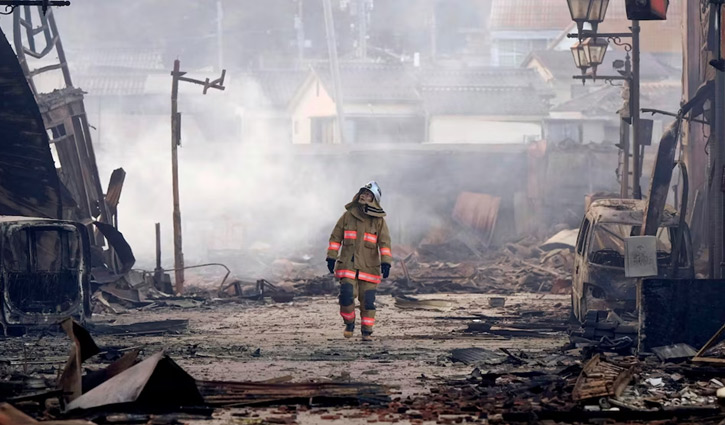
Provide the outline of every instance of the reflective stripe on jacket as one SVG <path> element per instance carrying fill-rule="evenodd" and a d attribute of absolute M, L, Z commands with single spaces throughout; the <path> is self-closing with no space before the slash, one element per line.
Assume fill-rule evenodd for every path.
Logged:
<path fill-rule="evenodd" d="M 327 258 L 337 259 L 335 270 L 335 277 L 340 278 L 358 279 L 377 284 L 382 280 L 380 267 L 381 262 L 392 264 L 391 240 L 388 228 L 384 218 L 384 213 L 373 216 L 362 212 L 357 202 L 346 205 L 346 212 L 341 216 L 331 234 L 328 247 Z"/>

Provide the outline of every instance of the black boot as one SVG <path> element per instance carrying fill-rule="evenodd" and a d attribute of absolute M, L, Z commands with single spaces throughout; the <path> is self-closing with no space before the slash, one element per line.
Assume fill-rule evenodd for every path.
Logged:
<path fill-rule="evenodd" d="M 347 325 L 346 323 L 345 329 L 343 334 L 345 338 L 350 338 L 353 336 L 355 325 L 354 323 L 348 323 Z"/>
<path fill-rule="evenodd" d="M 373 341 L 372 332 L 373 331 L 362 331 L 362 341 Z"/>

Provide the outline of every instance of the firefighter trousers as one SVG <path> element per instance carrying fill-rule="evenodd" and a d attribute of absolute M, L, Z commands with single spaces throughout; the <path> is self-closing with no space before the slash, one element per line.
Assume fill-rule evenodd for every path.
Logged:
<path fill-rule="evenodd" d="M 372 333 L 375 320 L 376 307 L 375 306 L 375 300 L 377 284 L 355 279 L 344 278 L 340 280 L 340 292 L 339 296 L 340 312 L 345 324 L 355 323 L 355 299 L 359 299 L 362 328 L 362 332 L 368 333 Z"/>

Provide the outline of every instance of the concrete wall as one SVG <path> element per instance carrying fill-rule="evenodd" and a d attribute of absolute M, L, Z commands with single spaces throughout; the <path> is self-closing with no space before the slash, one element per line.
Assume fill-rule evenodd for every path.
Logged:
<path fill-rule="evenodd" d="M 491 117 L 475 116 L 435 116 L 430 118 L 428 143 L 452 144 L 459 143 L 502 144 L 516 144 L 525 142 L 525 136 L 541 136 L 541 124 L 536 119 L 516 121 L 501 121 Z"/>

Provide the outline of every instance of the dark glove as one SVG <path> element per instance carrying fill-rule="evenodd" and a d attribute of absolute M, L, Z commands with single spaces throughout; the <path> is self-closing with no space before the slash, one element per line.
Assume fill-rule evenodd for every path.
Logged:
<path fill-rule="evenodd" d="M 326 258 L 327 264 L 327 266 L 330 273 L 334 273 L 334 269 L 336 261 L 335 259 Z"/>
<path fill-rule="evenodd" d="M 381 265 L 382 277 L 384 278 L 388 278 L 391 266 L 391 265 L 386 263 L 382 263 Z"/>

